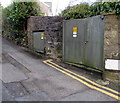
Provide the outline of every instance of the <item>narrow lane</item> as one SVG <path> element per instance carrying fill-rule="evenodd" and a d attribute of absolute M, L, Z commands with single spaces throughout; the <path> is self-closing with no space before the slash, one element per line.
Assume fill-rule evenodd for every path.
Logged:
<path fill-rule="evenodd" d="M 10 55 L 5 58 L 3 55 L 3 60 L 0 65 L 1 65 L 5 68 L 2 68 L 4 73 L 1 74 L 3 74 L 2 77 L 4 78 L 0 78 L 3 82 L 4 89 L 10 93 L 14 100 L 19 101 L 64 101 L 117 101 L 116 99 L 105 94 L 92 89 L 79 82 L 74 79 L 43 63 L 43 59 L 40 59 L 40 58 L 33 55 L 31 55 L 31 53 L 25 49 L 21 47 L 17 46 L 10 42 L 4 39 L 2 43 L 3 49 L 2 48 L 3 54 L 8 55 Z M 3 96 L 4 100 L 8 100 L 10 99 L 5 97 L 8 95 L 6 95 L 3 90 Z M 10 73 L 12 75 L 6 75 Z M 16 75 L 20 78 L 15 77 Z M 12 59 L 8 58 L 11 57 Z M 15 72 L 16 70 L 17 72 L 17 73 Z M 9 68 L 9 73 L 8 71 Z"/>

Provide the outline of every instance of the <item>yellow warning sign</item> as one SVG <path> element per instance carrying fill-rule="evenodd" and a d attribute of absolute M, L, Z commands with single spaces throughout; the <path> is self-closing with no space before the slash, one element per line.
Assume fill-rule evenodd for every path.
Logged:
<path fill-rule="evenodd" d="M 44 39 L 44 34 L 42 33 L 41 35 L 41 39 Z"/>
<path fill-rule="evenodd" d="M 77 34 L 77 27 L 73 27 L 73 34 Z"/>

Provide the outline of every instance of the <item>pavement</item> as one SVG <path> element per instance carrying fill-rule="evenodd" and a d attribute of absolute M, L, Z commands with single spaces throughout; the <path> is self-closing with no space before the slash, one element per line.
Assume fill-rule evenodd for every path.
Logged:
<path fill-rule="evenodd" d="M 113 101 L 113 103 L 118 101 L 118 100 L 110 96 L 96 90 L 92 89 L 80 82 L 79 82 L 73 78 L 69 77 L 69 76 L 62 73 L 48 65 L 42 62 L 45 60 L 43 59 L 35 56 L 22 47 L 18 46 L 7 40 L 3 38 L 2 41 L 2 59 L 0 62 L 0 66 L 2 66 L 2 75 L 0 75 L 0 81 L 2 84 L 2 101 Z M 93 80 L 95 78 L 89 77 Z M 2 38 L 0 35 L 0 39 Z M 79 72 L 81 71 L 76 71 Z"/>

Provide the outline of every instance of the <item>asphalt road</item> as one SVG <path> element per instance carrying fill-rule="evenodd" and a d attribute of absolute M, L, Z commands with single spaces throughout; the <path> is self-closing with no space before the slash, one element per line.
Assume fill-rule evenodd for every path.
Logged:
<path fill-rule="evenodd" d="M 43 59 L 35 56 L 30 53 L 23 48 L 16 45 L 7 40 L 3 39 L 2 42 L 2 61 L 0 61 L 0 66 L 2 66 L 2 75 L 0 75 L 1 78 L 0 79 L 2 83 L 2 100 L 5 101 L 118 101 L 118 100 L 96 90 L 90 88 L 81 83 L 65 74 L 60 72 L 57 70 L 44 63 L 43 64 Z M 0 38 L 1 40 L 1 36 Z"/>

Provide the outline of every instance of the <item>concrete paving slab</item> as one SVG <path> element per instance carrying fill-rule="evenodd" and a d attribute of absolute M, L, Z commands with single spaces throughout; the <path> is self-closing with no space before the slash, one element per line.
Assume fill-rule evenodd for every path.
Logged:
<path fill-rule="evenodd" d="M 53 101 L 47 94 L 43 92 L 39 92 L 39 93 L 30 94 L 30 95 L 18 98 L 16 98 L 16 101 Z"/>
<path fill-rule="evenodd" d="M 97 91 L 93 90 L 89 89 L 91 90 L 88 90 L 78 93 L 65 97 L 62 99 L 58 101 L 119 101 L 109 96 Z"/>
<path fill-rule="evenodd" d="M 7 83 L 21 81 L 29 78 L 27 77 L 25 77 L 27 76 L 18 69 L 12 65 L 8 63 L 5 64 L 2 64 L 4 65 L 0 64 L 1 65 L 2 65 L 2 74 L 1 73 L 0 78 L 3 82 Z"/>

